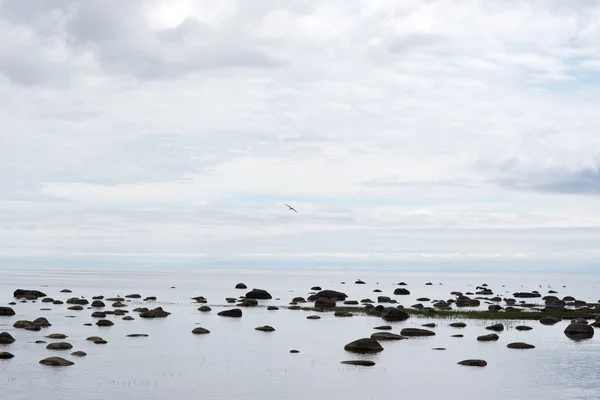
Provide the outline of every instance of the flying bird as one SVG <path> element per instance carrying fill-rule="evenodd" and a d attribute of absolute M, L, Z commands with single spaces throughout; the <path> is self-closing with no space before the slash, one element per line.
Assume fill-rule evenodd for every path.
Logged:
<path fill-rule="evenodd" d="M 286 205 L 289 209 L 290 210 L 294 211 L 294 212 L 298 213 L 297 210 L 290 206 L 291 205 L 285 204 L 285 207 Z"/>

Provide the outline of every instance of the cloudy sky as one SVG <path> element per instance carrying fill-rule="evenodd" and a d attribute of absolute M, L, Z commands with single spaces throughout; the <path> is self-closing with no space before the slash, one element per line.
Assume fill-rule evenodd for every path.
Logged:
<path fill-rule="evenodd" d="M 323 259 L 399 262 L 403 260 L 563 260 L 564 264 L 600 257 L 600 111 L 600 2 L 584 0 L 446 1 L 438 0 L 216 1 L 0 0 L 0 255 L 7 257 L 93 257 L 153 256 L 303 259 L 306 264 Z M 297 207 L 299 214 L 288 211 L 283 202 Z"/>

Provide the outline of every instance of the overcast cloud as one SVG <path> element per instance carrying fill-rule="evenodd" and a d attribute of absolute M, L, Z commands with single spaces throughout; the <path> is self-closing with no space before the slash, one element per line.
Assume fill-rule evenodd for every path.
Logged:
<path fill-rule="evenodd" d="M 75 254 L 207 254 L 217 256 L 245 255 L 370 257 L 389 260 L 425 257 L 507 257 L 590 259 L 600 256 L 600 248 L 594 240 L 600 233 L 600 112 L 600 4 L 595 1 L 394 1 L 388 0 L 274 1 L 96 0 L 0 1 L 0 254 L 7 256 L 69 256 Z M 300 214 L 290 213 L 282 203 L 294 204 Z"/>

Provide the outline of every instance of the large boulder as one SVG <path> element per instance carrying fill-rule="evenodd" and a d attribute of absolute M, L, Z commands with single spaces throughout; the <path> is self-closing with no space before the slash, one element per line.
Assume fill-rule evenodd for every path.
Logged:
<path fill-rule="evenodd" d="M 338 301 L 344 301 L 348 297 L 345 293 L 332 290 L 322 290 L 314 295 L 314 299 L 321 298 L 326 298 Z"/>
<path fill-rule="evenodd" d="M 106 327 L 114 325 L 114 324 L 112 321 L 104 319 L 101 319 L 96 322 L 96 324 L 97 326 L 102 327 Z"/>
<path fill-rule="evenodd" d="M 272 299 L 272 296 L 266 290 L 253 288 L 254 289 L 246 293 L 245 298 L 248 299 L 265 300 Z"/>
<path fill-rule="evenodd" d="M 564 333 L 568 338 L 575 340 L 589 339 L 593 338 L 594 334 L 594 328 L 591 326 L 583 323 L 577 322 L 572 322 L 565 328 Z"/>
<path fill-rule="evenodd" d="M 540 318 L 539 322 L 544 325 L 553 325 L 561 321 L 562 321 L 562 319 L 557 317 L 546 316 L 541 318 Z"/>
<path fill-rule="evenodd" d="M 405 328 L 401 330 L 401 334 L 402 336 L 411 337 L 420 337 L 431 336 L 435 335 L 435 332 L 429 330 L 417 328 Z"/>
<path fill-rule="evenodd" d="M 477 337 L 477 341 L 496 341 L 500 338 L 499 337 L 497 334 L 493 333 L 493 334 L 482 335 Z"/>
<path fill-rule="evenodd" d="M 397 308 L 392 307 L 388 307 L 383 309 L 381 313 L 381 317 L 386 321 L 392 322 L 395 321 L 403 321 L 408 319 L 409 318 L 409 314 Z"/>
<path fill-rule="evenodd" d="M 91 307 L 96 308 L 101 308 L 105 307 L 105 303 L 103 301 L 99 300 L 95 300 L 91 302 Z"/>
<path fill-rule="evenodd" d="M 242 317 L 242 313 L 243 314 L 241 309 L 235 308 L 236 309 L 231 309 L 222 311 L 217 314 L 220 316 L 227 317 L 238 318 Z"/>
<path fill-rule="evenodd" d="M 331 299 L 326 297 L 318 297 L 315 301 L 314 305 L 316 309 L 317 308 L 329 308 L 336 307 L 336 303 L 335 299 Z"/>
<path fill-rule="evenodd" d="M 39 363 L 44 365 L 51 366 L 69 366 L 74 365 L 74 363 L 63 358 L 59 357 L 49 357 L 40 361 Z"/>
<path fill-rule="evenodd" d="M 41 297 L 45 297 L 48 296 L 44 293 L 40 291 L 36 290 L 30 290 L 18 289 L 14 291 L 13 296 L 15 298 L 23 298 L 29 300 L 34 300 Z"/>
<path fill-rule="evenodd" d="M 381 345 L 377 340 L 369 338 L 361 338 L 345 345 L 344 350 L 351 352 L 364 354 L 373 353 L 377 353 L 383 351 L 383 347 Z"/>
<path fill-rule="evenodd" d="M 490 326 L 487 326 L 485 329 L 493 331 L 498 332 L 504 331 L 504 325 L 500 323 L 495 324 Z"/>
<path fill-rule="evenodd" d="M 402 288 L 396 288 L 393 293 L 395 295 L 410 295 L 410 291 L 408 289 Z"/>
<path fill-rule="evenodd" d="M 243 283 L 238 283 L 235 287 L 235 289 L 247 289 L 247 286 Z"/>
<path fill-rule="evenodd" d="M 46 347 L 46 349 L 51 350 L 69 350 L 73 348 L 73 347 L 70 343 L 64 342 L 56 342 L 52 343 L 49 343 Z"/>
<path fill-rule="evenodd" d="M 0 316 L 13 316 L 15 315 L 15 311 L 10 307 L 6 307 L 2 306 L 4 307 L 0 307 Z"/>
<path fill-rule="evenodd" d="M 7 332 L 1 332 L 0 335 L 0 344 L 11 344 L 15 342 L 15 341 L 14 337 Z"/>
<path fill-rule="evenodd" d="M 485 360 L 473 359 L 467 359 L 469 360 L 465 360 L 458 362 L 459 365 L 470 366 L 481 367 L 483 367 L 487 366 L 487 362 Z"/>
<path fill-rule="evenodd" d="M 146 318 L 150 319 L 155 318 L 165 318 L 172 313 L 166 311 L 161 308 L 163 307 L 157 307 L 154 309 L 142 312 L 138 315 L 142 318 Z"/>

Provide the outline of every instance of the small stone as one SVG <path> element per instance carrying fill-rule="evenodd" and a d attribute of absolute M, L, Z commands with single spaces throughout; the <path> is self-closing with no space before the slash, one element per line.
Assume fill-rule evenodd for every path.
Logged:
<path fill-rule="evenodd" d="M 465 360 L 458 362 L 459 365 L 472 366 L 479 367 L 483 367 L 487 366 L 487 362 L 484 360 L 472 359 L 468 359 L 470 360 Z"/>
<path fill-rule="evenodd" d="M 88 356 L 86 355 L 88 354 L 83 351 L 76 351 L 70 354 L 73 356 L 79 357 L 83 357 Z"/>
<path fill-rule="evenodd" d="M 507 345 L 508 348 L 515 349 L 531 349 L 535 348 L 535 346 L 527 343 L 521 342 L 514 342 L 516 343 L 511 343 Z"/>
<path fill-rule="evenodd" d="M 261 326 L 254 329 L 256 330 L 266 332 L 272 332 L 276 330 L 271 326 L 267 325 L 263 326 Z"/>
<path fill-rule="evenodd" d="M 40 361 L 39 363 L 44 365 L 51 366 L 69 366 L 74 365 L 74 363 L 60 357 L 49 357 Z"/>
<path fill-rule="evenodd" d="M 342 361 L 341 364 L 344 364 L 358 366 L 363 366 L 368 367 L 376 365 L 377 364 L 373 361 L 369 360 L 350 360 L 348 361 Z"/>
<path fill-rule="evenodd" d="M 201 334 L 206 334 L 210 333 L 210 331 L 206 329 L 201 327 L 198 327 L 194 329 L 193 328 L 192 333 L 196 335 Z"/>

